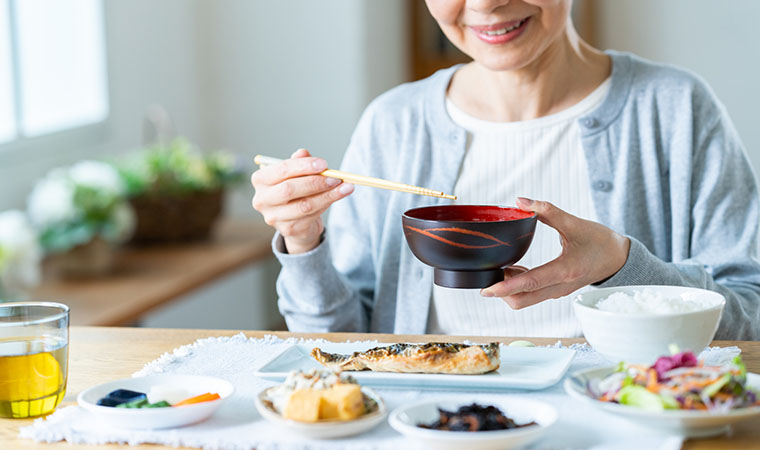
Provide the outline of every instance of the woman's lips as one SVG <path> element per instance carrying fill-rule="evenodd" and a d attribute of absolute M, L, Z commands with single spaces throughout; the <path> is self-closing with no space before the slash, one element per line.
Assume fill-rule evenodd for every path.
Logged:
<path fill-rule="evenodd" d="M 525 29 L 530 17 L 515 21 L 501 23 L 497 24 L 481 26 L 469 26 L 469 29 L 480 39 L 490 44 L 503 44 L 519 36 Z"/>

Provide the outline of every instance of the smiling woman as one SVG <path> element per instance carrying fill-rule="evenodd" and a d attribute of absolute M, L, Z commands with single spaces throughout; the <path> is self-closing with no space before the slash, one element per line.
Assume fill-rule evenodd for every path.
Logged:
<path fill-rule="evenodd" d="M 407 209 L 446 202 L 338 184 L 318 175 L 327 164 L 302 148 L 281 164 L 260 169 L 251 178 L 256 191 L 252 204 L 278 232 L 272 245 L 283 266 L 278 282 L 279 304 L 291 330 L 305 330 L 541 336 L 578 336 L 581 331 L 572 308 L 572 297 L 591 286 L 672 285 L 697 287 L 719 292 L 728 299 L 717 336 L 760 339 L 760 266 L 758 262 L 758 190 L 743 147 L 724 109 L 700 77 L 684 70 L 654 63 L 626 53 L 596 50 L 579 37 L 570 18 L 570 0 L 427 0 L 429 11 L 449 40 L 474 61 L 437 72 L 425 80 L 400 86 L 378 97 L 362 115 L 343 161 L 342 170 L 451 191 L 462 204 L 517 206 L 537 214 L 540 225 L 520 267 L 504 267 L 504 278 L 483 290 L 446 288 L 434 284 L 433 272 L 416 260 L 404 243 L 398 219 Z M 330 222 L 325 229 L 320 215 L 330 208 Z"/>

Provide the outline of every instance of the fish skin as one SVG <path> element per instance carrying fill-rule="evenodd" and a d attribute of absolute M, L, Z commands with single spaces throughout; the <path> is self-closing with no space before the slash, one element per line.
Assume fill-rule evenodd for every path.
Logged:
<path fill-rule="evenodd" d="M 490 372 L 499 368 L 499 343 L 494 343 L 479 345 L 472 345 L 452 343 L 438 343 L 412 344 L 400 343 L 382 347 L 376 347 L 363 352 L 355 352 L 350 355 L 337 354 L 325 352 L 318 348 L 314 348 L 311 353 L 312 357 L 325 366 L 334 370 L 353 371 L 371 370 L 382 372 L 455 374 L 480 374 Z"/>

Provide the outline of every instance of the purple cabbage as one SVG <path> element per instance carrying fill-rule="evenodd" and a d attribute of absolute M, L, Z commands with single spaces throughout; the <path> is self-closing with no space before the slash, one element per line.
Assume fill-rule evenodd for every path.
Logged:
<path fill-rule="evenodd" d="M 684 367 L 696 367 L 698 363 L 697 359 L 693 352 L 687 350 L 686 352 L 678 353 L 671 356 L 664 356 L 657 359 L 655 363 L 651 366 L 657 373 L 659 382 L 664 380 L 664 373 L 677 368 Z"/>

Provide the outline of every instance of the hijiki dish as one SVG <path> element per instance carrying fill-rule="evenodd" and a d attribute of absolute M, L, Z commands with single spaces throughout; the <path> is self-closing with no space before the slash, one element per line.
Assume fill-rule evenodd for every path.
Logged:
<path fill-rule="evenodd" d="M 589 393 L 598 400 L 636 407 L 651 411 L 676 410 L 701 410 L 724 412 L 734 409 L 760 406 L 759 394 L 747 386 L 747 372 L 740 356 L 735 357 L 732 361 L 721 366 L 706 366 L 691 352 L 685 352 L 661 357 L 651 366 L 620 363 L 614 373 L 605 377 L 589 380 L 587 387 Z"/>
<path fill-rule="evenodd" d="M 439 408 L 439 418 L 432 423 L 428 424 L 422 423 L 416 425 L 421 428 L 445 431 L 461 431 L 470 432 L 514 429 L 536 425 L 538 424 L 534 421 L 521 424 L 517 424 L 514 420 L 506 416 L 498 407 L 490 405 L 484 406 L 475 403 L 463 406 L 455 411 L 449 411 Z"/>

